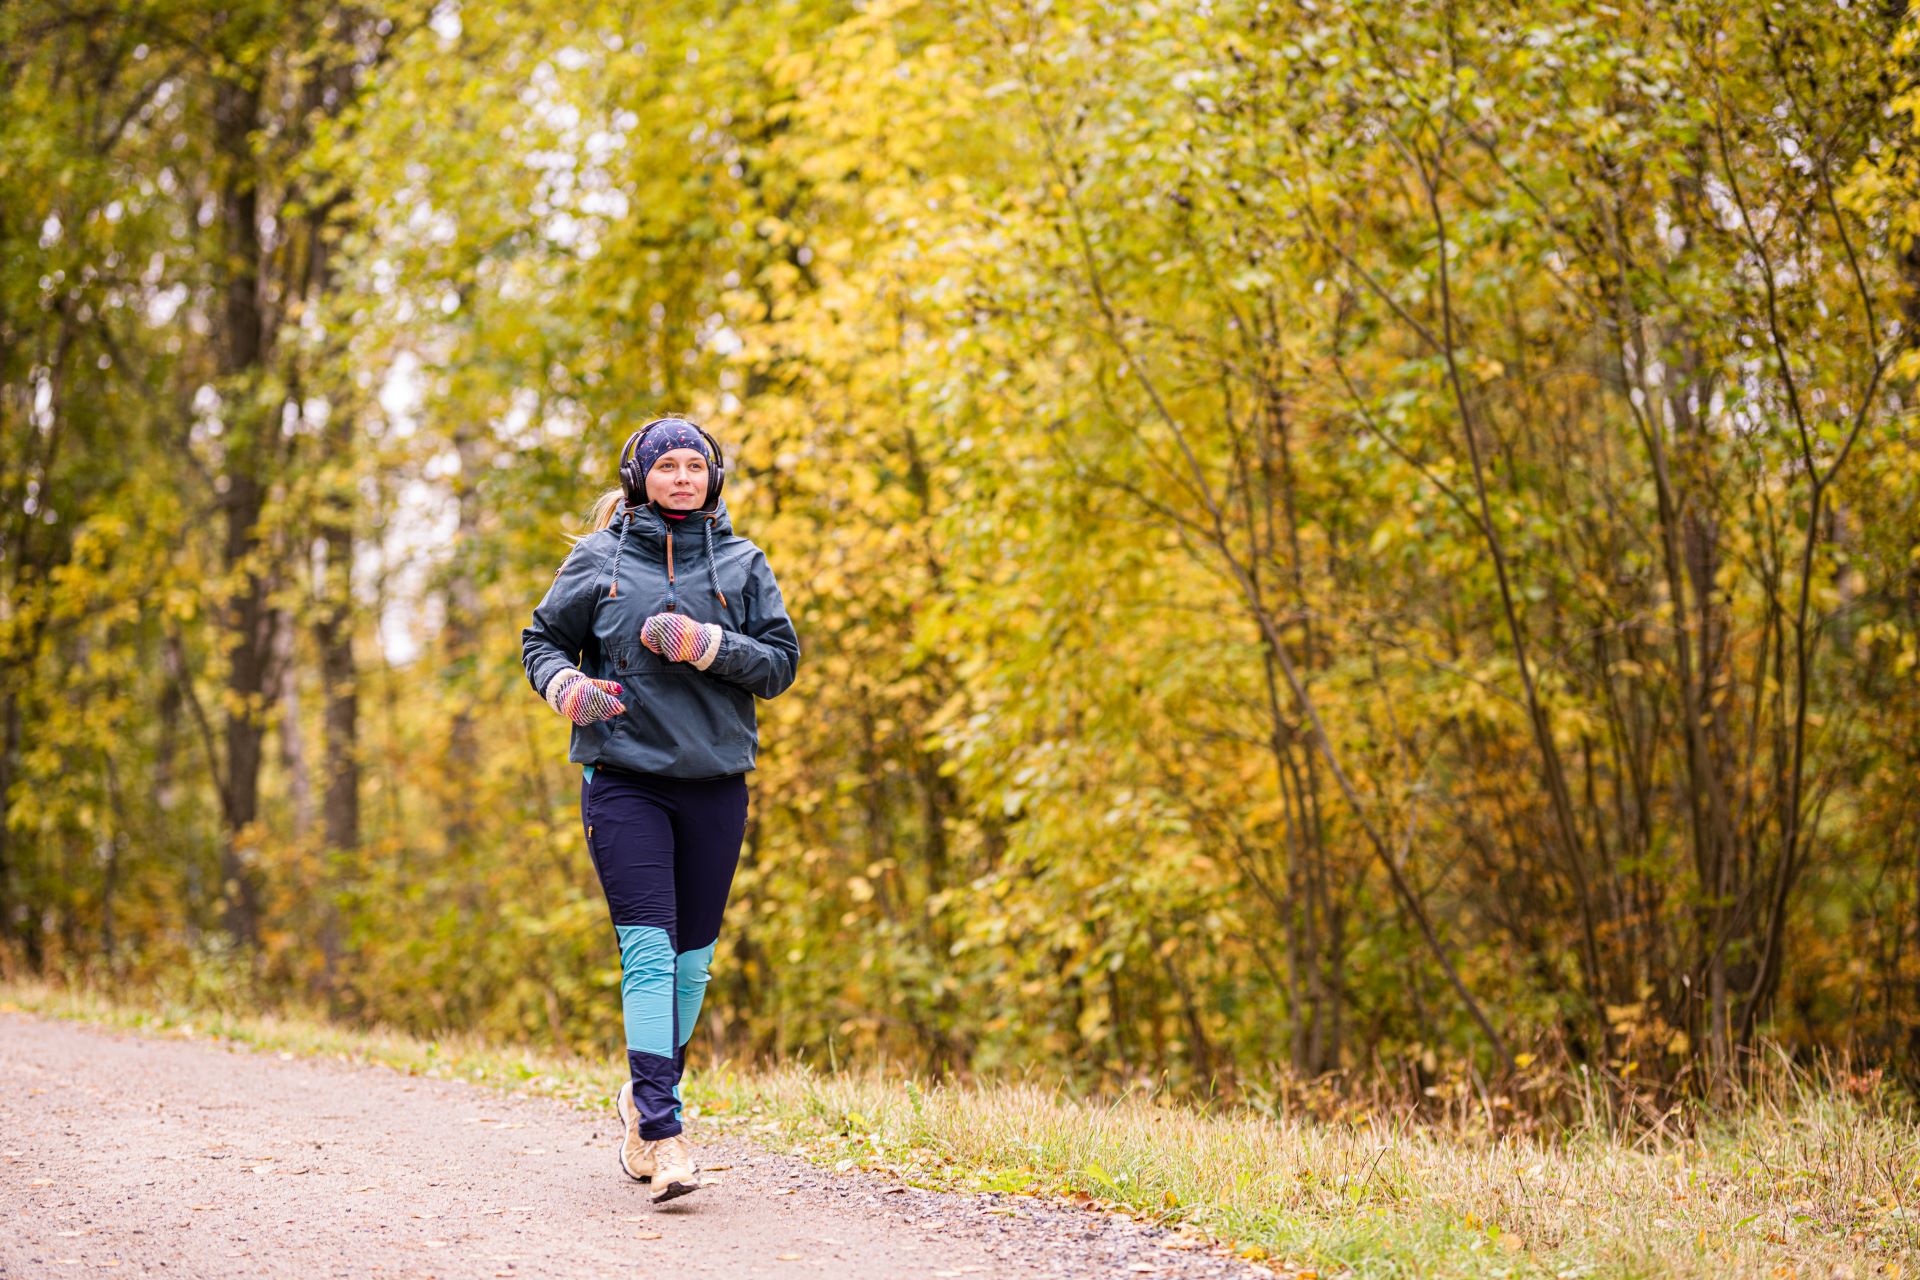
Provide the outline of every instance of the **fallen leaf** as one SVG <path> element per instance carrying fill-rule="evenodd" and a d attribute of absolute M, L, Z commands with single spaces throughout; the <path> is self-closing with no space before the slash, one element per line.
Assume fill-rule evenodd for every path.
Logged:
<path fill-rule="evenodd" d="M 733 1167 L 729 1164 L 714 1164 L 716 1165 L 705 1166 L 702 1171 L 705 1172 L 715 1172 L 729 1170 Z"/>
<path fill-rule="evenodd" d="M 777 1259 L 785 1261 L 803 1260 L 803 1255 L 789 1252 L 776 1255 Z"/>
<path fill-rule="evenodd" d="M 48 1186 L 52 1184 L 52 1179 L 44 1178 L 30 1181 L 28 1185 L 32 1187 Z"/>
<path fill-rule="evenodd" d="M 210 1202 L 205 1204 L 198 1204 L 190 1206 L 190 1210 L 198 1211 L 213 1210 L 216 1206 Z"/>
<path fill-rule="evenodd" d="M 654 1230 L 641 1230 L 636 1232 L 634 1238 L 644 1240 L 651 1240 L 664 1238 L 662 1233 Z"/>
<path fill-rule="evenodd" d="M 359 1193 L 370 1192 L 377 1189 L 373 1184 L 350 1188 L 353 1193 Z"/>
<path fill-rule="evenodd" d="M 415 1212 L 410 1215 L 416 1219 L 432 1219 L 440 1216 L 436 1213 L 430 1212 L 427 1213 Z"/>

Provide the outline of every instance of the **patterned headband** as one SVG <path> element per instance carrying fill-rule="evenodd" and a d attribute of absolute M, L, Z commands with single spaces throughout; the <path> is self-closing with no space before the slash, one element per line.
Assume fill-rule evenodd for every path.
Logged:
<path fill-rule="evenodd" d="M 647 475 L 662 455 L 675 449 L 688 448 L 700 453 L 710 467 L 715 463 L 711 449 L 701 432 L 692 423 L 677 418 L 663 420 L 643 437 L 637 451 L 640 474 Z"/>

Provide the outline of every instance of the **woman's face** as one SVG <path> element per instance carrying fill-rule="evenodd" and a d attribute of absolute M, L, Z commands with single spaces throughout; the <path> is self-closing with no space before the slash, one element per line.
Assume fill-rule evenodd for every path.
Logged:
<path fill-rule="evenodd" d="M 647 497 L 666 509 L 680 511 L 696 510 L 704 504 L 709 486 L 709 473 L 706 461 L 701 453 L 691 448 L 676 448 L 660 456 L 646 476 Z"/>

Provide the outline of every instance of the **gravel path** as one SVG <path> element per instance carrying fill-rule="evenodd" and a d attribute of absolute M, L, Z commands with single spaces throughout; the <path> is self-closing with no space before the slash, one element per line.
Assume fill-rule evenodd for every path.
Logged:
<path fill-rule="evenodd" d="M 575 1277 L 633 1273 L 646 1276 L 893 1277 L 1265 1277 L 1270 1273 L 1227 1255 L 1168 1246 L 1174 1236 L 1128 1219 L 1011 1196 L 933 1193 L 858 1172 L 838 1174 L 739 1140 L 707 1142 L 690 1126 L 709 1183 L 697 1193 L 657 1207 L 616 1168 L 616 1121 L 559 1103 L 365 1066 L 94 1028 L 18 1014 L 0 1014 L 0 1276 L 8 1280 L 93 1273 L 186 1277 Z"/>

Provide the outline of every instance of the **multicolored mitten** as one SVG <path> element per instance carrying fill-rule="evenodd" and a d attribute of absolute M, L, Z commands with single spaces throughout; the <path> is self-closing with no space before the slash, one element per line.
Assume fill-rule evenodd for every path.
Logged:
<path fill-rule="evenodd" d="M 617 682 L 591 679 L 576 669 L 568 668 L 557 673 L 549 682 L 545 696 L 549 705 L 576 725 L 583 727 L 623 713 L 625 708 L 619 697 L 623 690 Z"/>
<path fill-rule="evenodd" d="M 705 670 L 712 662 L 720 647 L 722 628 L 716 624 L 699 623 L 679 613 L 657 613 L 644 620 L 640 633 L 642 642 L 651 650 L 670 661 L 689 662 L 697 669 Z"/>

